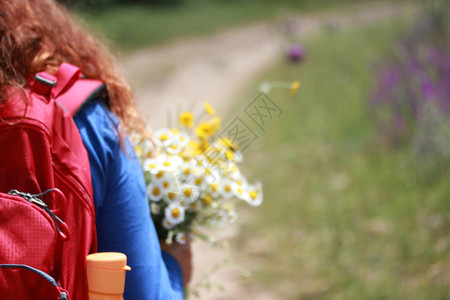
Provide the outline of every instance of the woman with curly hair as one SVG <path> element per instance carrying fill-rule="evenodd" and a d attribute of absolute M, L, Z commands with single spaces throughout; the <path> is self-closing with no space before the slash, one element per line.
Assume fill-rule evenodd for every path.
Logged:
<path fill-rule="evenodd" d="M 0 103 L 8 101 L 8 90 L 24 91 L 28 89 L 30 80 L 39 72 L 55 73 L 61 64 L 65 62 L 79 67 L 83 75 L 88 78 L 101 80 L 106 86 L 108 96 L 106 100 L 97 99 L 86 104 L 74 119 L 88 154 L 91 172 L 98 244 L 98 252 L 121 252 L 126 254 L 132 271 L 127 273 L 124 299 L 183 299 L 183 287 L 189 282 L 191 274 L 191 249 L 189 243 L 168 245 L 160 244 L 149 211 L 143 175 L 139 163 L 126 137 L 126 133 L 131 131 L 144 132 L 144 124 L 137 110 L 133 93 L 128 83 L 120 72 L 116 62 L 104 45 L 77 24 L 66 9 L 60 4 L 52 0 L 5 0 L 0 2 Z"/>

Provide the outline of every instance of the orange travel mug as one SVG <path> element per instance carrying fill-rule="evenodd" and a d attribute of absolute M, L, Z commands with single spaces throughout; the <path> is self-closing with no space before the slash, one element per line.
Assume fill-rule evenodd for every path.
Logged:
<path fill-rule="evenodd" d="M 126 264 L 127 258 L 125 254 L 116 252 L 104 252 L 87 255 L 87 276 L 89 292 L 89 300 L 123 300 L 123 295 L 125 283 L 125 272 L 132 269 Z"/>

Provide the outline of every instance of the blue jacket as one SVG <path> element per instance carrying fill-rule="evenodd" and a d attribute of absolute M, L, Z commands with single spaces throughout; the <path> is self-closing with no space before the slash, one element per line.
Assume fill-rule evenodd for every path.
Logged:
<path fill-rule="evenodd" d="M 125 300 L 141 299 L 183 299 L 183 280 L 181 270 L 177 262 L 171 255 L 161 252 L 154 224 L 151 218 L 145 188 L 145 181 L 139 162 L 136 158 L 134 151 L 128 140 L 124 140 L 127 153 L 122 150 L 118 136 L 118 120 L 101 101 L 94 101 L 88 105 L 74 118 L 78 127 L 84 144 L 89 154 L 96 215 L 96 223 L 98 238 L 98 252 L 112 251 L 126 253 L 131 271 L 127 272 L 124 297 Z"/>

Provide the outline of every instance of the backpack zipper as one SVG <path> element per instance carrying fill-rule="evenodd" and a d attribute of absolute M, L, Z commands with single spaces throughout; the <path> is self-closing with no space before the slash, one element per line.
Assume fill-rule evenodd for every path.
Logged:
<path fill-rule="evenodd" d="M 33 194 L 21 192 L 17 190 L 12 190 L 7 193 L 11 195 L 19 196 L 31 203 L 35 204 L 41 208 L 49 214 L 53 221 L 57 230 L 59 236 L 64 240 L 68 240 L 70 235 L 70 231 L 66 223 L 63 221 L 55 214 L 49 209 L 47 204 L 38 198 L 50 192 L 55 191 L 55 189 L 50 189 L 40 194 Z"/>
<path fill-rule="evenodd" d="M 23 268 L 36 274 L 42 277 L 43 278 L 56 288 L 60 294 L 59 295 L 59 299 L 62 300 L 68 300 L 68 295 L 67 291 L 60 287 L 54 278 L 48 274 L 40 270 L 27 265 L 19 264 L 0 264 L 0 268 Z"/>

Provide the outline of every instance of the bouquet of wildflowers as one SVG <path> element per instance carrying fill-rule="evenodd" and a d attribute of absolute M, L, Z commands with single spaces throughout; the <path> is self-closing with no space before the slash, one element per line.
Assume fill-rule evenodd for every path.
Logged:
<path fill-rule="evenodd" d="M 167 243 L 171 243 L 174 239 L 180 243 L 184 242 L 187 234 L 193 234 L 201 238 L 210 238 L 202 233 L 202 229 L 206 226 L 221 226 L 235 221 L 237 217 L 235 206 L 237 201 L 242 201 L 256 207 L 262 203 L 263 197 L 261 183 L 250 184 L 237 166 L 242 160 L 242 156 L 234 143 L 228 139 L 217 136 L 220 128 L 220 118 L 215 116 L 215 111 L 208 103 L 204 103 L 206 121 L 196 122 L 192 112 L 186 111 L 179 115 L 179 126 L 175 128 L 162 128 L 155 131 L 153 141 L 134 133 L 131 138 L 145 175 L 147 193 L 152 216 L 160 238 L 165 239 Z"/>

